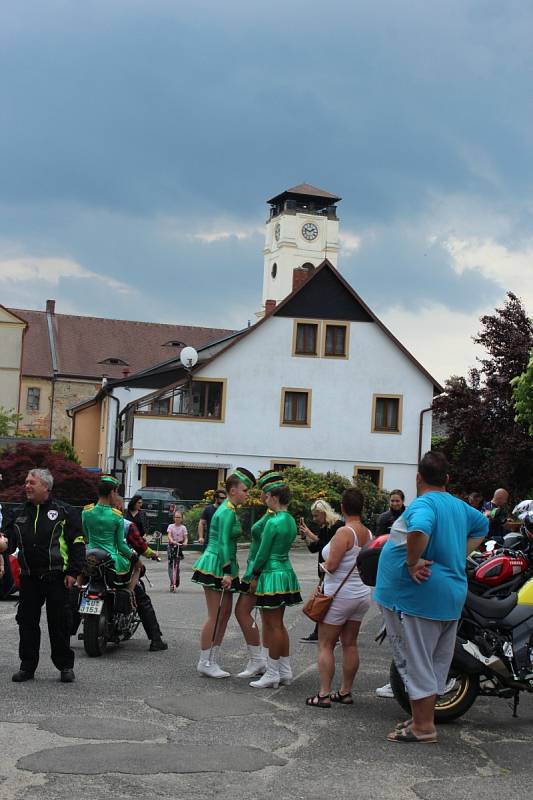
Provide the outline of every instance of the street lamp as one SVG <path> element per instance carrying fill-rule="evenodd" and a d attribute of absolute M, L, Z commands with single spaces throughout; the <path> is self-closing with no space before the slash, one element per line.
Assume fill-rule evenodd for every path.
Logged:
<path fill-rule="evenodd" d="M 188 375 L 189 395 L 189 414 L 193 415 L 193 393 L 192 389 L 193 385 L 192 380 L 192 371 L 198 360 L 198 354 L 194 347 L 186 346 L 181 351 L 180 356 L 180 360 Z"/>

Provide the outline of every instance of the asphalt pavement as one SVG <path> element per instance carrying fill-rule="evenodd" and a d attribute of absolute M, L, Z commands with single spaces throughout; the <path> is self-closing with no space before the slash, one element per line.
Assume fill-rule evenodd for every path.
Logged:
<path fill-rule="evenodd" d="M 4 800 L 66 800 L 74 797 L 90 800 L 128 800 L 133 797 L 235 800 L 247 799 L 372 800 L 439 800 L 471 798 L 518 800 L 530 793 L 529 760 L 533 736 L 533 696 L 522 696 L 516 720 L 509 701 L 481 698 L 459 722 L 440 727 L 438 745 L 403 745 L 386 742 L 386 736 L 397 721 L 406 717 L 394 700 L 376 698 L 374 689 L 387 681 L 390 657 L 387 645 L 380 647 L 373 642 L 379 626 L 379 613 L 373 608 L 364 622 L 360 640 L 361 668 L 355 684 L 354 705 L 310 710 L 303 701 L 317 689 L 316 646 L 298 642 L 312 627 L 297 607 L 287 612 L 295 680 L 291 686 L 272 690 L 254 690 L 237 677 L 213 681 L 197 674 L 198 632 L 204 616 L 203 590 L 189 581 L 194 554 L 189 553 L 183 564 L 182 584 L 175 595 L 168 592 L 166 563 L 147 562 L 151 594 L 169 650 L 150 654 L 142 629 L 128 642 L 96 659 L 87 658 L 81 641 L 74 641 L 76 682 L 62 685 L 50 660 L 45 623 L 40 666 L 32 683 L 12 684 L 10 675 L 18 668 L 17 649 L 18 636 L 14 602 L 0 602 L 0 662 L 2 678 L 0 709 L 0 797 Z M 240 630 L 232 618 L 221 653 L 220 663 L 234 675 L 244 667 L 247 655 Z M 293 562 L 306 596 L 316 581 L 316 559 L 300 548 L 294 552 Z"/>

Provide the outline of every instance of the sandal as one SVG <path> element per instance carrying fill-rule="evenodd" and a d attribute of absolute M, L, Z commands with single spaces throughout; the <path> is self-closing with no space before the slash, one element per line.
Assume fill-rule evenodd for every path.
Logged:
<path fill-rule="evenodd" d="M 429 734 L 415 735 L 410 728 L 405 728 L 401 729 L 396 729 L 387 735 L 387 740 L 392 742 L 407 743 L 437 743 L 437 736 L 436 732 Z"/>
<path fill-rule="evenodd" d="M 308 706 L 318 708 L 331 708 L 330 695 L 328 694 L 324 695 L 320 695 L 320 692 L 315 695 L 306 698 L 305 704 Z"/>
<path fill-rule="evenodd" d="M 402 730 L 407 729 L 411 726 L 413 722 L 412 718 L 409 719 L 402 722 L 398 722 L 394 729 L 398 731 Z"/>
<path fill-rule="evenodd" d="M 353 700 L 351 691 L 343 694 L 340 690 L 330 694 L 330 701 L 338 703 L 348 705 L 353 704 Z"/>

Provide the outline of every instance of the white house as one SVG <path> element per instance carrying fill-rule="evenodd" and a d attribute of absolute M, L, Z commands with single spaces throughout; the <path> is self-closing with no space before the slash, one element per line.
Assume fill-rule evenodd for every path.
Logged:
<path fill-rule="evenodd" d="M 348 284 L 328 258 L 319 260 L 313 250 L 317 237 L 330 248 L 339 236 L 334 204 L 339 199 L 305 184 L 272 199 L 273 208 L 267 227 L 262 318 L 255 325 L 200 349 L 198 363 L 190 374 L 175 360 L 109 385 L 99 394 L 117 397 L 117 404 L 108 403 L 106 412 L 107 446 L 103 467 L 122 474 L 128 497 L 143 485 L 173 486 L 184 499 L 197 499 L 205 489 L 216 485 L 230 468 L 241 464 L 255 472 L 276 466 L 297 464 L 320 471 L 336 471 L 350 478 L 364 472 L 385 489 L 402 488 L 409 500 L 415 493 L 415 473 L 419 455 L 430 447 L 432 398 L 442 388 L 391 333 Z M 114 434 L 120 419 L 120 441 Z"/>

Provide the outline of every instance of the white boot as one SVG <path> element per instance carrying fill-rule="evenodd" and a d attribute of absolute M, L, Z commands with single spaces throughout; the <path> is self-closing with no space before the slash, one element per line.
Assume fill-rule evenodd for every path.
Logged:
<path fill-rule="evenodd" d="M 272 688 L 277 689 L 280 681 L 279 664 L 279 659 L 273 659 L 268 656 L 267 663 L 267 669 L 263 676 L 256 681 L 251 682 L 249 685 L 254 688 Z"/>
<path fill-rule="evenodd" d="M 293 678 L 293 674 L 290 663 L 290 657 L 288 656 L 286 657 L 280 657 L 279 662 L 279 667 L 280 685 L 291 685 Z"/>
<path fill-rule="evenodd" d="M 225 678 L 230 676 L 230 674 L 220 668 L 216 662 L 216 650 L 219 649 L 214 647 L 209 649 L 201 651 L 200 659 L 197 666 L 197 671 L 205 676 L 215 678 Z"/>
<path fill-rule="evenodd" d="M 242 672 L 238 673 L 237 677 L 241 678 L 252 677 L 258 675 L 262 675 L 266 669 L 266 659 L 263 655 L 261 646 L 246 645 L 247 647 L 249 658 L 248 662 L 245 668 Z"/>

